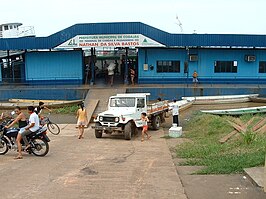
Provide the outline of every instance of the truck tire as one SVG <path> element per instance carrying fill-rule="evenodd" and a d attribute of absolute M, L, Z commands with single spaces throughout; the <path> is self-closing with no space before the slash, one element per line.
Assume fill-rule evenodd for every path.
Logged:
<path fill-rule="evenodd" d="M 132 134 L 132 124 L 133 123 L 129 122 L 125 125 L 124 130 L 125 141 L 126 140 L 131 140 Z"/>
<path fill-rule="evenodd" d="M 161 123 L 161 119 L 159 115 L 155 116 L 152 118 L 152 126 L 153 130 L 158 130 L 160 127 Z"/>
<path fill-rule="evenodd" d="M 100 130 L 96 130 L 95 128 L 95 137 L 98 138 L 102 138 L 102 131 Z M 96 124 L 95 122 L 95 127 L 100 126 L 101 126 L 101 124 L 97 122 Z"/>
<path fill-rule="evenodd" d="M 165 121 L 166 113 L 164 112 L 161 114 L 160 115 L 161 123 L 164 123 Z"/>

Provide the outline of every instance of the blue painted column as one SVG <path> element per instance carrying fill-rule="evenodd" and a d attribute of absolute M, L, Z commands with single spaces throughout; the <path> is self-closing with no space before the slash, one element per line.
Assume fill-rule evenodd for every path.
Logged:
<path fill-rule="evenodd" d="M 125 51 L 126 49 L 125 58 L 125 69 L 124 80 L 124 84 L 128 84 L 129 83 L 128 80 L 128 70 L 129 72 L 128 67 L 128 47 L 126 47 Z"/>
<path fill-rule="evenodd" d="M 91 66 L 91 79 L 90 84 L 93 85 L 94 85 L 95 81 L 95 73 L 94 58 L 94 53 L 95 51 L 92 47 L 91 49 L 91 62 L 90 60 L 91 64 L 90 62 Z"/>
<path fill-rule="evenodd" d="M 187 70 L 186 73 L 187 71 L 187 76 L 186 80 L 187 86 L 188 88 L 188 84 L 189 72 L 189 48 L 187 45 L 186 49 L 187 53 L 187 60 L 186 58 L 187 66 Z"/>

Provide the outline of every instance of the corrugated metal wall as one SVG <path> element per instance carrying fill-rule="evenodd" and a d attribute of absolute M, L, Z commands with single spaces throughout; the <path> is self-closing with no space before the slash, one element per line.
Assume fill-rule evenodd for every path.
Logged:
<path fill-rule="evenodd" d="M 83 80 L 83 60 L 82 51 L 64 51 L 52 52 L 48 52 L 27 52 L 25 60 L 26 62 L 26 81 L 33 81 L 31 80 L 38 81 L 42 80 L 55 81 L 59 81 L 65 80 L 63 81 Z"/>
<path fill-rule="evenodd" d="M 66 88 L 68 89 L 61 88 L 43 87 L 45 88 L 40 87 L 36 88 L 31 88 L 29 89 L 21 87 L 20 88 L 12 89 L 3 89 L 1 88 L 0 96 L 0 100 L 5 101 L 12 98 L 21 99 L 32 99 L 41 100 L 39 99 L 48 100 L 70 100 L 85 99 L 86 96 L 88 91 L 87 89 L 76 89 Z"/>
<path fill-rule="evenodd" d="M 184 63 L 188 58 L 187 51 L 184 49 L 158 49 L 154 48 L 152 49 L 139 49 L 138 55 L 139 53 L 138 63 L 139 67 L 138 74 L 139 83 L 162 83 L 160 84 L 169 83 L 187 83 L 187 81 L 192 82 L 192 75 L 195 69 L 198 72 L 200 81 L 208 83 L 252 83 L 256 82 L 265 83 L 266 81 L 266 73 L 259 73 L 259 61 L 266 61 L 266 50 L 258 49 L 210 49 L 189 49 L 189 54 L 198 54 L 198 61 L 189 61 L 189 67 L 188 80 L 187 75 L 184 71 Z M 157 61 L 180 61 L 180 73 L 173 72 L 169 73 L 157 73 Z M 226 72 L 216 73 L 214 71 L 214 65 L 215 61 L 237 61 L 237 73 L 224 73 Z M 245 55 L 255 55 L 257 61 L 253 62 L 245 62 Z M 145 63 L 149 65 L 149 69 L 145 71 L 143 66 Z M 150 66 L 154 66 L 154 69 L 152 71 Z"/>

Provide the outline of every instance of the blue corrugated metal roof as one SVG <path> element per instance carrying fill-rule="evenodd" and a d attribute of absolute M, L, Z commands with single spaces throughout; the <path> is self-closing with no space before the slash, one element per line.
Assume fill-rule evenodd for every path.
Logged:
<path fill-rule="evenodd" d="M 217 46 L 221 47 L 225 46 L 236 47 L 261 47 L 266 48 L 266 35 L 248 35 L 226 34 L 171 34 L 148 25 L 143 23 L 137 22 L 122 22 L 118 23 L 100 23 L 78 24 L 69 27 L 47 37 L 36 37 L 18 38 L 14 38 L 0 39 L 0 50 L 13 50 L 36 49 L 51 49 L 76 36 L 77 35 L 109 34 L 142 34 L 169 47 L 182 46 L 191 46 L 204 47 Z"/>

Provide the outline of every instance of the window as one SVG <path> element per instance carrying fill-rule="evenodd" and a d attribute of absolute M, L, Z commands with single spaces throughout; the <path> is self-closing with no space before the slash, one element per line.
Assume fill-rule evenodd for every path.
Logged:
<path fill-rule="evenodd" d="M 118 98 L 111 98 L 110 101 L 110 107 L 135 107 L 135 98 L 120 97 Z"/>
<path fill-rule="evenodd" d="M 180 61 L 157 61 L 157 73 L 172 73 L 170 72 L 180 73 Z"/>
<path fill-rule="evenodd" d="M 137 101 L 137 108 L 144 108 L 145 106 L 145 99 L 143 98 L 138 98 Z"/>
<path fill-rule="evenodd" d="M 237 61 L 215 61 L 214 72 L 217 73 L 237 73 Z"/>
<path fill-rule="evenodd" d="M 260 61 L 259 64 L 259 73 L 266 73 L 266 61 Z"/>

